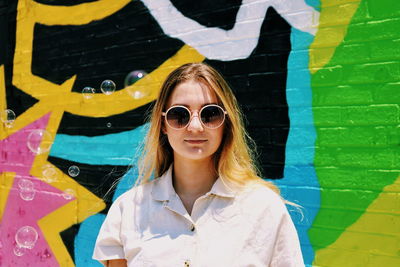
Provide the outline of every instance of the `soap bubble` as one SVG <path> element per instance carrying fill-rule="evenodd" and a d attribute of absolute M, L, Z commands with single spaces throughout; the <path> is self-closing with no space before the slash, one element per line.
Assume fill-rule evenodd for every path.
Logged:
<path fill-rule="evenodd" d="M 145 77 L 148 74 L 145 71 L 141 70 L 136 70 L 131 72 L 125 77 L 124 83 L 125 87 L 127 87 L 133 84 L 139 80 Z"/>
<path fill-rule="evenodd" d="M 18 185 L 20 189 L 33 189 L 34 187 L 33 182 L 27 179 L 21 179 L 18 181 Z"/>
<path fill-rule="evenodd" d="M 47 164 L 42 166 L 42 173 L 44 180 L 45 181 L 49 183 L 56 181 L 57 177 L 57 171 L 51 164 Z"/>
<path fill-rule="evenodd" d="M 126 87 L 130 86 L 134 84 L 136 84 L 135 85 L 128 89 L 128 92 L 131 97 L 135 99 L 140 99 L 149 95 L 149 93 L 150 93 L 148 89 L 145 85 L 139 85 L 134 83 L 136 83 L 147 75 L 148 75 L 145 71 L 141 70 L 137 70 L 130 72 L 126 77 L 124 83 Z"/>
<path fill-rule="evenodd" d="M 74 165 L 72 166 L 70 166 L 68 170 L 68 174 L 72 177 L 75 177 L 79 175 L 80 171 L 79 167 Z"/>
<path fill-rule="evenodd" d="M 13 250 L 14 254 L 19 257 L 23 256 L 26 252 L 26 248 L 21 247 L 17 245 L 16 245 Z"/>
<path fill-rule="evenodd" d="M 38 234 L 35 228 L 34 228 L 30 226 L 22 226 L 17 232 L 15 236 L 15 240 L 18 246 L 22 248 L 32 249 L 35 245 L 38 238 Z"/>
<path fill-rule="evenodd" d="M 19 193 L 21 198 L 26 201 L 30 201 L 33 200 L 36 192 L 33 185 L 32 181 L 31 181 L 27 179 L 20 179 L 18 183 L 19 189 L 20 187 Z"/>
<path fill-rule="evenodd" d="M 70 200 L 75 197 L 75 191 L 72 189 L 68 189 L 64 190 L 64 191 L 62 195 L 66 200 Z"/>
<path fill-rule="evenodd" d="M 115 91 L 116 87 L 115 83 L 111 80 L 104 80 L 101 84 L 100 88 L 102 92 L 106 95 L 110 95 L 111 94 Z"/>
<path fill-rule="evenodd" d="M 15 120 L 16 116 L 14 112 L 10 109 L 3 110 L 0 116 L 1 120 L 5 125 L 7 128 L 11 128 Z"/>
<path fill-rule="evenodd" d="M 41 154 L 49 151 L 51 147 L 52 143 L 52 138 L 51 134 L 47 131 L 45 130 L 39 129 L 37 130 L 33 130 L 28 136 L 27 145 L 30 150 L 34 153 L 37 154 Z"/>
<path fill-rule="evenodd" d="M 20 192 L 19 193 L 21 198 L 26 201 L 30 201 L 34 199 L 35 195 L 36 192 L 34 188 L 27 188 L 25 189 L 20 189 Z"/>
<path fill-rule="evenodd" d="M 132 90 L 130 93 L 131 96 L 135 99 L 140 99 L 144 97 L 148 96 L 148 92 L 147 94 L 146 92 L 142 90 L 136 89 L 137 90 Z"/>
<path fill-rule="evenodd" d="M 92 98 L 95 93 L 95 89 L 91 87 L 84 87 L 82 91 L 83 96 L 85 99 L 89 99 Z"/>

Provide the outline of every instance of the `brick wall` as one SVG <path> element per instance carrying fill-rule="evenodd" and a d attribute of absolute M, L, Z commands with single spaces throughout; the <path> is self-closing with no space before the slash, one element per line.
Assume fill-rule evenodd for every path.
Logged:
<path fill-rule="evenodd" d="M 184 63 L 204 61 L 218 69 L 228 80 L 246 117 L 246 127 L 257 145 L 258 159 L 264 178 L 273 180 L 280 188 L 285 198 L 303 206 L 302 214 L 289 208 L 299 234 L 305 263 L 310 266 L 396 266 L 400 264 L 398 245 L 400 241 L 399 133 L 400 73 L 400 7 L 397 1 L 383 0 L 234 1 L 158 1 L 105 0 L 92 2 L 2 0 L 0 4 L 0 106 L 2 113 L 0 148 L 0 266 L 100 266 L 91 257 L 94 243 L 100 226 L 113 200 L 132 186 L 136 173 L 137 150 L 146 131 L 145 115 L 157 92 L 161 82 L 172 69 Z M 31 250 L 18 248 L 14 238 L 20 236 L 19 229 L 38 237 Z M 113 92 L 103 93 L 100 84 L 108 78 L 117 84 Z M 133 71 L 144 73 L 144 78 L 134 80 Z M 94 94 L 89 93 L 85 87 L 92 87 Z M 124 82 L 129 74 L 132 82 Z M 116 181 L 116 188 L 107 193 Z"/>

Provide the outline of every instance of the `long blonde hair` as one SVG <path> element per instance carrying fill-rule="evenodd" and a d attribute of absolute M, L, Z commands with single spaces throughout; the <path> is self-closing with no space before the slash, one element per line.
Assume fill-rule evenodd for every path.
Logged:
<path fill-rule="evenodd" d="M 140 182 L 144 183 L 150 180 L 151 176 L 158 177 L 162 175 L 169 167 L 173 161 L 173 152 L 166 137 L 162 132 L 162 112 L 165 111 L 166 104 L 172 92 L 177 85 L 183 82 L 191 80 L 202 82 L 206 84 L 215 91 L 221 106 L 227 111 L 227 117 L 225 123 L 224 135 L 220 147 L 214 155 L 214 165 L 219 176 L 225 182 L 229 182 L 240 186 L 244 186 L 250 182 L 255 182 L 264 184 L 279 194 L 279 189 L 272 183 L 264 180 L 260 177 L 258 168 L 256 167 L 254 151 L 249 148 L 250 144 L 254 145 L 254 143 L 244 128 L 243 117 L 236 99 L 232 91 L 222 76 L 212 67 L 204 63 L 190 63 L 183 65 L 171 72 L 164 82 L 158 96 L 148 120 L 150 125 L 145 141 L 142 155 L 139 164 L 139 174 Z"/>

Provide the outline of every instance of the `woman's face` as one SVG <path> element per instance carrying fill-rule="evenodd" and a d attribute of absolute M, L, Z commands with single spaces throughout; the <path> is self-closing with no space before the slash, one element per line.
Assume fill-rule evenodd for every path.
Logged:
<path fill-rule="evenodd" d="M 224 124 L 218 128 L 214 129 L 210 129 L 203 126 L 199 117 L 199 112 L 202 107 L 208 104 L 217 104 L 218 100 L 214 90 L 204 83 L 193 80 L 189 80 L 178 84 L 173 91 L 166 104 L 166 110 L 173 106 L 185 106 L 192 112 L 192 116 L 187 127 L 180 129 L 171 128 L 165 121 L 163 117 L 163 131 L 167 136 L 174 153 L 174 160 L 184 159 L 189 160 L 210 160 L 219 147 L 223 136 Z"/>

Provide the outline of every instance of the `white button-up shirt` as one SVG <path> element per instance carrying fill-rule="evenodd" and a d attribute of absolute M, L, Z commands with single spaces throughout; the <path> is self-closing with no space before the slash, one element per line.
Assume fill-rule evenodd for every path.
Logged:
<path fill-rule="evenodd" d="M 150 182 L 133 188 L 122 195 L 113 203 L 102 226 L 96 242 L 93 258 L 104 263 L 108 260 L 117 259 L 126 259 L 129 267 L 140 266 L 174 267 L 179 266 L 211 267 L 252 266 L 304 266 L 298 238 L 294 225 L 282 200 L 275 192 L 263 185 L 250 186 L 240 191 L 227 186 L 218 178 L 210 191 L 196 200 L 190 216 L 172 186 L 172 165 L 164 175 Z"/>

